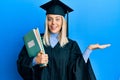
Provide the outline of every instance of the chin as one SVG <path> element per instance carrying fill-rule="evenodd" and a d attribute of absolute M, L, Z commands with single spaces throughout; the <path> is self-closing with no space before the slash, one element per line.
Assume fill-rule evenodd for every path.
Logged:
<path fill-rule="evenodd" d="M 59 32 L 51 32 L 55 34 Z"/>
<path fill-rule="evenodd" d="M 51 31 L 51 33 L 58 33 L 58 31 Z"/>

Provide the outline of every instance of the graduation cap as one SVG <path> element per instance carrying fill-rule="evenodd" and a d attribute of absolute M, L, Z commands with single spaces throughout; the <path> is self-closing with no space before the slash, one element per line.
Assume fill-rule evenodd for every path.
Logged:
<path fill-rule="evenodd" d="M 67 27 L 68 25 L 68 13 L 73 11 L 73 9 L 72 9 L 68 6 L 59 0 L 52 0 L 40 6 L 42 9 L 46 10 L 46 16 L 47 14 L 51 14 L 62 15 L 64 17 L 66 13 L 67 15 Z M 67 32 L 68 33 L 68 29 Z M 67 34 L 67 35 L 68 35 L 69 34 Z"/>

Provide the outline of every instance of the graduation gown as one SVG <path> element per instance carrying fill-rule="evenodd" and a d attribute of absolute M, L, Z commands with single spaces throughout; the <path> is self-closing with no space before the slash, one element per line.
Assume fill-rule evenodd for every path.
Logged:
<path fill-rule="evenodd" d="M 18 57 L 17 64 L 17 68 L 19 73 L 22 77 L 25 80 L 96 80 L 96 78 L 93 71 L 89 60 L 88 61 L 86 64 L 83 58 L 82 54 L 78 45 L 75 41 L 69 39 L 69 41 L 64 47 L 60 47 L 60 45 L 58 42 L 57 45 L 53 48 L 50 46 L 44 46 L 46 54 L 48 54 L 49 61 L 47 67 L 39 67 L 39 65 L 32 66 L 33 57 L 30 58 L 27 53 L 27 51 L 25 47 L 25 45 L 23 48 L 20 53 Z"/>

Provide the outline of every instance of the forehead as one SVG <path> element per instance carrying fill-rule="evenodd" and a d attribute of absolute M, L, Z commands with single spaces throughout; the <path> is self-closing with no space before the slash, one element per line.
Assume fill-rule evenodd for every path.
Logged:
<path fill-rule="evenodd" d="M 47 17 L 59 18 L 63 17 L 60 15 L 53 14 L 48 14 Z"/>

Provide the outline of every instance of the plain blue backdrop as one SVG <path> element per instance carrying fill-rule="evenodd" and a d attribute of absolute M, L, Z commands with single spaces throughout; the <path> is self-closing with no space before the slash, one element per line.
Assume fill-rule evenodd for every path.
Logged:
<path fill-rule="evenodd" d="M 111 47 L 105 49 L 93 51 L 90 57 L 91 63 L 94 71 L 97 78 L 97 80 L 120 80 L 120 52 L 119 48 L 120 44 L 120 33 L 119 35 L 120 29 L 120 0 L 63 0 L 61 1 L 68 5 L 74 9 L 74 11 L 69 14 L 69 37 L 77 41 L 80 47 L 82 52 L 86 49 L 88 45 L 97 43 L 102 44 L 110 43 Z M 0 3 L 0 80 L 23 80 L 17 72 L 16 61 L 19 53 L 21 49 L 24 44 L 23 41 L 23 37 L 27 32 L 33 28 L 37 27 L 41 30 L 39 31 L 44 32 L 45 11 L 38 7 L 41 5 L 49 1 L 50 0 L 1 0 Z"/>

